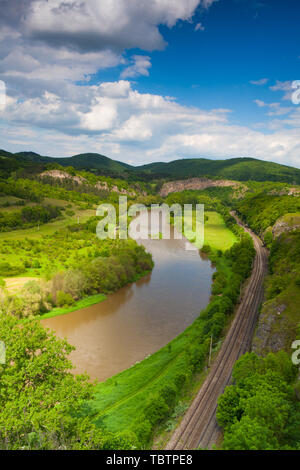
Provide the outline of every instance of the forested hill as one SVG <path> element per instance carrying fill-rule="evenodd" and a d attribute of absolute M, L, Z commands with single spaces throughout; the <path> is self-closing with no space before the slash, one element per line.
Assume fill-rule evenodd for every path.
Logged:
<path fill-rule="evenodd" d="M 240 181 L 263 181 L 286 182 L 293 184 L 300 184 L 300 170 L 295 168 L 270 162 L 263 161 L 251 158 L 237 158 L 225 160 L 213 160 L 201 158 L 197 159 L 185 159 L 177 160 L 167 163 L 154 163 L 137 168 L 141 171 L 162 176 L 162 177 L 183 178 L 206 176 L 217 178 L 225 178 Z"/>
<path fill-rule="evenodd" d="M 33 152 L 22 152 L 14 154 L 8 152 L 4 150 L 0 150 L 0 157 L 5 157 L 5 159 L 2 158 L 1 166 L 6 164 L 6 165 L 14 163 L 19 167 L 28 167 L 36 165 L 40 166 L 44 166 L 51 163 L 55 163 L 66 167 L 71 166 L 79 170 L 99 170 L 104 172 L 105 174 L 120 175 L 127 169 L 132 169 L 134 168 L 125 163 L 119 162 L 97 153 L 88 153 L 76 155 L 71 157 L 59 158 L 55 158 L 46 156 L 42 156 Z"/>
<path fill-rule="evenodd" d="M 284 182 L 292 184 L 300 184 L 300 169 L 295 168 L 270 162 L 263 161 L 251 158 L 238 158 L 223 160 L 212 160 L 203 158 L 185 159 L 181 159 L 166 163 L 159 162 L 135 167 L 125 163 L 114 160 L 100 154 L 94 153 L 88 153 L 76 155 L 71 157 L 57 158 L 42 156 L 33 152 L 22 152 L 13 154 L 4 150 L 0 150 L 0 169 L 9 169 L 14 170 L 20 168 L 33 168 L 37 166 L 43 167 L 50 163 L 58 164 L 65 167 L 71 166 L 79 170 L 87 170 L 102 174 L 121 177 L 145 180 L 157 179 L 161 178 L 168 179 L 183 179 L 193 177 L 199 177 L 224 178 L 239 181 L 265 181 Z"/>

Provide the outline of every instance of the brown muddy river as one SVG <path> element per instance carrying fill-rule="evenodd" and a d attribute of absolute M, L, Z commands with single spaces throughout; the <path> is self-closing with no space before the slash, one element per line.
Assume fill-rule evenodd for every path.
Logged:
<path fill-rule="evenodd" d="M 66 339 L 77 348 L 70 356 L 75 368 L 74 373 L 87 372 L 92 379 L 103 380 L 127 368 L 158 350 L 190 325 L 209 301 L 213 270 L 210 261 L 199 255 L 198 251 L 186 251 L 186 239 L 174 239 L 174 230 L 171 226 L 171 240 L 144 240 L 140 241 L 152 255 L 155 263 L 152 273 L 137 282 L 122 288 L 117 292 L 108 296 L 107 300 L 95 305 L 61 316 L 43 320 L 43 325 L 54 330 L 57 335 Z M 138 216 L 142 231 L 148 230 L 148 216 L 146 212 Z M 153 234 L 163 230 L 159 227 L 153 227 Z M 163 215 L 159 223 L 166 225 L 167 221 Z"/>

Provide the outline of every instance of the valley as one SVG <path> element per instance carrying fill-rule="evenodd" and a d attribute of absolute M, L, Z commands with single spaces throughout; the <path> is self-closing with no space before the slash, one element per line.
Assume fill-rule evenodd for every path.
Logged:
<path fill-rule="evenodd" d="M 239 389 L 239 363 L 259 384 L 259 394 L 270 385 L 258 374 L 264 369 L 291 391 L 286 403 L 287 414 L 281 418 L 288 421 L 291 413 L 298 420 L 296 369 L 289 358 L 291 342 L 298 338 L 300 318 L 297 309 L 299 293 L 299 188 L 285 167 L 263 164 L 267 175 L 265 181 L 250 180 L 251 168 L 259 166 L 261 162 L 248 159 L 232 163 L 235 168 L 249 165 L 249 180 L 241 173 L 239 179 L 224 179 L 225 165 L 213 161 L 214 175 L 201 174 L 198 179 L 173 179 L 145 168 L 133 170 L 105 160 L 106 169 L 89 170 L 89 156 L 72 159 L 74 166 L 65 166 L 32 154 L 15 155 L 3 152 L 0 186 L 0 266 L 1 284 L 0 307 L 1 314 L 0 333 L 7 346 L 7 354 L 15 364 L 13 372 L 5 365 L 0 367 L 8 391 L 12 374 L 25 370 L 18 391 L 21 400 L 39 401 L 43 391 L 52 390 L 44 407 L 29 407 L 36 423 L 33 429 L 31 418 L 14 413 L 11 425 L 7 428 L 7 417 L 13 407 L 19 407 L 15 392 L 10 399 L 3 399 L 2 426 L 6 428 L 5 447 L 27 446 L 27 436 L 33 432 L 41 436 L 32 448 L 56 448 L 53 435 L 41 430 L 43 420 L 51 428 L 58 420 L 66 424 L 64 434 L 55 437 L 72 448 L 103 448 L 110 446 L 115 449 L 148 448 L 186 449 L 219 447 L 240 449 L 248 447 L 237 426 L 251 426 L 257 418 L 244 411 L 242 419 L 234 419 L 234 407 L 228 419 L 223 410 L 231 407 L 230 394 Z M 165 240 L 160 236 L 145 240 L 97 239 L 96 228 L 99 221 L 95 211 L 101 203 L 112 204 L 118 215 L 118 197 L 126 194 L 129 206 L 138 203 L 150 209 L 152 204 L 204 204 L 204 244 L 200 250 L 186 251 L 185 244 L 194 242 L 176 238 L 171 216 L 171 240 Z M 265 417 L 258 433 L 253 428 L 251 445 L 260 448 L 259 433 L 266 432 L 266 445 L 278 448 L 299 445 L 293 426 L 288 434 L 282 434 Z M 55 366 L 54 358 L 40 363 L 38 349 L 46 359 L 53 349 L 60 358 L 59 366 Z M 59 411 L 55 405 L 59 397 L 69 396 L 72 389 L 73 397 Z M 32 365 L 31 387 L 21 388 Z M 247 381 L 249 400 L 255 400 L 255 389 Z M 141 212 L 135 223 L 146 224 L 147 212 Z M 27 429 L 22 437 L 15 438 L 15 429 Z M 164 231 L 160 224 L 153 231 L 159 235 Z M 267 249 L 271 253 L 267 272 Z M 74 436 L 82 432 L 79 445 Z M 93 155 L 94 166 L 99 160 Z"/>

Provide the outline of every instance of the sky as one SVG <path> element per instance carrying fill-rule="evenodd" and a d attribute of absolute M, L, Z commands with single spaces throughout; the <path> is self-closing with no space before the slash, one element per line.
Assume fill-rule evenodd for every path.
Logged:
<path fill-rule="evenodd" d="M 60 157 L 82 153 L 95 152 L 135 165 L 186 158 L 206 157 L 214 159 L 249 157 L 300 167 L 300 2 L 296 0 L 0 0 L 0 148 L 13 152 L 32 151 L 45 155 Z"/>

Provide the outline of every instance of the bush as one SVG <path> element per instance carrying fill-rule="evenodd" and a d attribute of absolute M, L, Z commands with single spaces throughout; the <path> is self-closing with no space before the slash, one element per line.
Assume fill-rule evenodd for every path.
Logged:
<path fill-rule="evenodd" d="M 270 231 L 266 232 L 266 233 L 264 237 L 264 242 L 268 248 L 269 247 L 270 247 L 273 241 L 273 235 L 271 231 Z"/>
<path fill-rule="evenodd" d="M 67 209 L 65 212 L 67 216 L 71 216 L 70 217 L 75 215 L 75 212 L 72 210 Z"/>
<path fill-rule="evenodd" d="M 187 375 L 183 373 L 179 373 L 175 375 L 174 382 L 176 386 L 179 390 L 183 387 L 187 380 Z"/>
<path fill-rule="evenodd" d="M 173 407 L 175 403 L 176 399 L 176 389 L 174 386 L 170 385 L 166 385 L 161 389 L 160 394 L 161 396 L 169 407 Z"/>
<path fill-rule="evenodd" d="M 58 307 L 66 307 L 71 305 L 75 302 L 74 301 L 73 297 L 69 294 L 65 292 L 61 291 L 58 291 L 57 294 L 56 299 L 56 303 Z"/>
<path fill-rule="evenodd" d="M 145 415 L 147 420 L 154 426 L 161 422 L 167 417 L 169 412 L 169 408 L 165 401 L 159 394 L 156 394 L 151 397 L 145 407 L 144 412 Z"/>
<path fill-rule="evenodd" d="M 24 272 L 25 270 L 25 266 L 23 265 L 11 265 L 11 264 L 7 262 L 3 262 L 1 263 L 0 264 L 0 276 L 16 276 Z"/>
<path fill-rule="evenodd" d="M 146 447 L 151 437 L 152 431 L 152 426 L 149 420 L 142 416 L 140 421 L 139 422 L 134 424 L 133 429 L 142 447 Z"/>

